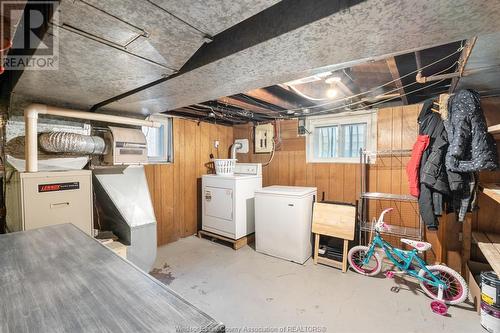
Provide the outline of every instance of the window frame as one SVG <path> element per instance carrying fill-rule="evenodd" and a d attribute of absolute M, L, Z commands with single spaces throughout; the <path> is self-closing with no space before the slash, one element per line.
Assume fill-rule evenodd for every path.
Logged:
<path fill-rule="evenodd" d="M 174 154 L 173 149 L 173 121 L 172 117 L 162 114 L 155 114 L 147 117 L 147 120 L 153 121 L 157 122 L 162 123 L 163 129 L 163 143 L 164 149 L 163 153 L 161 157 L 152 157 L 148 156 L 148 164 L 163 164 L 174 163 L 173 158 Z M 148 139 L 145 133 L 146 139 Z M 148 145 L 150 144 L 147 140 Z"/>
<path fill-rule="evenodd" d="M 377 146 L 377 109 L 369 109 L 371 110 L 352 112 L 347 112 L 322 116 L 311 116 L 306 119 L 306 159 L 307 163 L 360 163 L 360 157 L 343 157 L 321 158 L 317 158 L 314 153 L 315 145 L 315 129 L 319 127 L 323 127 L 338 126 L 337 147 L 340 147 L 340 142 L 343 142 L 341 129 L 342 125 L 366 123 L 366 145 L 365 149 L 371 151 L 375 151 Z M 369 162 L 374 163 L 376 159 L 374 159 Z M 340 154 L 340 149 L 337 153 Z"/>

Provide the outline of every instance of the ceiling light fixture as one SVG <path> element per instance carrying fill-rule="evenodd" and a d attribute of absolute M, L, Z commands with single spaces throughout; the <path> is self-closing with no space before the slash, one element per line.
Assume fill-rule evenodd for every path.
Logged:
<path fill-rule="evenodd" d="M 331 88 L 327 90 L 326 95 L 327 97 L 331 99 L 335 98 L 338 94 L 338 90 L 335 88 Z"/>

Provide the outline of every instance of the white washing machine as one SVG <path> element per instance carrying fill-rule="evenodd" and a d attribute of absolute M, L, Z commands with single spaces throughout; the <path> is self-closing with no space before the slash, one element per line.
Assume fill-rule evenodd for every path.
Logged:
<path fill-rule="evenodd" d="M 311 231 L 312 219 L 312 211 L 317 191 L 316 187 L 278 186 L 269 186 L 256 191 L 255 198 L 255 239 L 256 251 L 301 264 L 305 263 L 312 253 L 312 235 Z"/>
<path fill-rule="evenodd" d="M 255 191 L 262 188 L 262 165 L 259 163 L 236 163 L 234 175 L 230 176 L 212 175 L 202 175 L 202 228 L 203 230 L 233 239 L 238 239 L 255 232 L 254 214 L 254 201 Z"/>

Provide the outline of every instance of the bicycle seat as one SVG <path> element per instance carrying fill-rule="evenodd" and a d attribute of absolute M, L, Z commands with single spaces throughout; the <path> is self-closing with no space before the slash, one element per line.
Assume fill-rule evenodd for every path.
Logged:
<path fill-rule="evenodd" d="M 432 245 L 430 243 L 426 242 L 418 241 L 407 239 L 401 239 L 401 242 L 411 246 L 419 251 L 426 251 L 430 249 L 431 249 Z"/>

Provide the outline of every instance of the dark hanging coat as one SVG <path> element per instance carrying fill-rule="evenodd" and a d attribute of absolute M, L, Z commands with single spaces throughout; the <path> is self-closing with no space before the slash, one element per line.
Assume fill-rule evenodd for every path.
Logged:
<path fill-rule="evenodd" d="M 429 145 L 422 155 L 420 171 L 420 185 L 419 208 L 421 217 L 429 229 L 436 229 L 438 225 L 437 217 L 441 215 L 444 202 L 448 202 L 453 210 L 457 211 L 458 220 L 463 220 L 472 198 L 471 191 L 471 178 L 470 173 L 455 172 L 447 169 L 445 163 L 447 152 L 449 148 L 448 137 L 441 115 L 432 111 L 432 100 L 427 100 L 424 104 L 418 119 L 420 135 L 427 135 L 431 138 Z"/>
<path fill-rule="evenodd" d="M 436 229 L 438 225 L 437 216 L 442 215 L 443 196 L 451 194 L 448 181 L 448 176 L 445 165 L 445 157 L 448 146 L 446 133 L 443 122 L 439 114 L 431 111 L 433 100 L 427 100 L 424 104 L 418 118 L 419 128 L 419 135 L 428 135 L 430 139 L 429 145 L 422 155 L 420 171 L 420 195 L 418 199 L 420 214 L 427 227 L 431 229 Z"/>
<path fill-rule="evenodd" d="M 445 119 L 445 124 L 448 135 L 448 140 L 450 145 L 446 157 L 446 166 L 449 170 L 459 172 L 473 172 L 483 170 L 492 170 L 498 168 L 498 161 L 496 143 L 492 136 L 488 132 L 486 122 L 480 104 L 480 97 L 477 92 L 470 90 L 461 90 L 451 97 L 449 103 L 449 112 L 448 119 Z"/>

